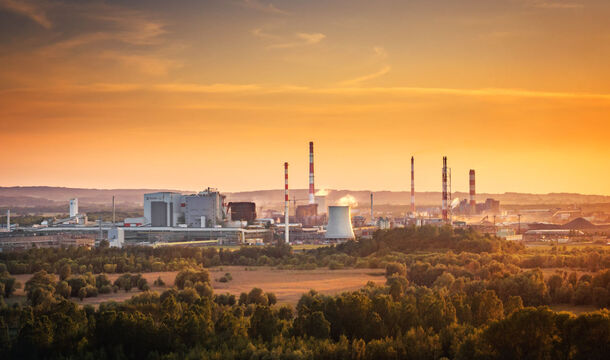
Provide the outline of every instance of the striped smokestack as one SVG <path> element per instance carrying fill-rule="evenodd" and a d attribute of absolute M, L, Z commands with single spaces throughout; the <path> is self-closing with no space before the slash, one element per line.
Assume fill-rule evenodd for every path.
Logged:
<path fill-rule="evenodd" d="M 286 162 L 284 163 L 285 177 L 285 230 L 285 243 L 289 245 L 289 208 L 288 177 L 288 163 Z"/>
<path fill-rule="evenodd" d="M 447 202 L 448 197 L 447 192 L 447 157 L 443 157 L 442 179 L 442 220 L 446 223 L 448 219 Z"/>
<path fill-rule="evenodd" d="M 315 202 L 315 197 L 314 176 L 314 161 L 313 142 L 309 142 L 309 204 L 314 204 Z"/>
<path fill-rule="evenodd" d="M 411 160 L 411 212 L 414 213 L 415 213 L 415 194 L 414 175 L 414 158 L 412 155 Z"/>
<path fill-rule="evenodd" d="M 475 214 L 476 212 L 475 188 L 475 170 L 471 169 L 469 173 L 470 196 L 470 208 L 471 214 Z"/>

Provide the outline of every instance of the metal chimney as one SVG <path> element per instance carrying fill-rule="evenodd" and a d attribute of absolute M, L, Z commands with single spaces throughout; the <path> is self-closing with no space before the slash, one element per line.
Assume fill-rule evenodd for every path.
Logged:
<path fill-rule="evenodd" d="M 7 231 L 9 232 L 11 231 L 10 220 L 10 209 L 8 209 L 7 212 Z"/>
<path fill-rule="evenodd" d="M 284 163 L 285 177 L 285 214 L 284 212 L 285 218 L 285 243 L 289 245 L 289 197 L 288 188 L 288 163 L 286 162 Z"/>
<path fill-rule="evenodd" d="M 112 199 L 112 224 L 114 228 L 116 221 L 116 216 L 115 218 L 116 213 L 115 202 L 115 197 L 113 194 Z"/>
<path fill-rule="evenodd" d="M 475 214 L 476 212 L 475 188 L 475 170 L 471 169 L 469 173 L 470 197 L 470 210 L 471 214 Z"/>
<path fill-rule="evenodd" d="M 443 157 L 442 179 L 442 218 L 443 222 L 447 222 L 448 220 L 447 201 L 448 197 L 447 192 L 447 157 Z"/>
<path fill-rule="evenodd" d="M 314 161 L 313 142 L 309 142 L 309 204 L 314 204 L 315 202 L 315 197 L 314 176 Z"/>
<path fill-rule="evenodd" d="M 411 211 L 414 215 L 415 213 L 415 194 L 414 175 L 414 158 L 412 155 L 411 160 Z"/>

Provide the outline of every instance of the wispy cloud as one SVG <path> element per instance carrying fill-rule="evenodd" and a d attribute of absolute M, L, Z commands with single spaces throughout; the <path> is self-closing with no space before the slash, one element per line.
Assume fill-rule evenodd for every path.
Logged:
<path fill-rule="evenodd" d="M 280 37 L 278 36 L 273 34 L 265 31 L 264 29 L 260 28 L 255 28 L 250 31 L 250 33 L 256 37 L 262 38 L 265 39 L 277 39 Z"/>
<path fill-rule="evenodd" d="M 375 55 L 378 59 L 385 60 L 388 56 L 388 54 L 384 47 L 378 46 L 374 46 L 373 49 Z"/>
<path fill-rule="evenodd" d="M 145 55 L 125 54 L 113 51 L 108 51 L 101 54 L 100 57 L 106 58 L 117 61 L 127 67 L 147 75 L 159 76 L 167 74 L 171 68 L 179 67 L 179 63 L 173 60 L 161 58 L 151 55 Z"/>
<path fill-rule="evenodd" d="M 0 7 L 4 8 L 18 14 L 25 16 L 29 18 L 43 27 L 49 29 L 52 27 L 52 22 L 48 18 L 44 9 L 39 6 L 32 3 L 28 1 L 22 0 L 17 1 L 15 0 L 0 0 Z"/>
<path fill-rule="evenodd" d="M 319 33 L 304 33 L 296 33 L 295 36 L 296 40 L 292 41 L 274 44 L 268 46 L 268 48 L 273 49 L 293 48 L 302 46 L 313 45 L 317 44 L 327 37 L 325 34 Z"/>
<path fill-rule="evenodd" d="M 324 34 L 320 33 L 297 33 L 296 36 L 300 39 L 304 40 L 306 44 L 314 44 L 318 43 L 323 40 L 326 36 Z"/>
<path fill-rule="evenodd" d="M 386 65 L 383 68 L 378 71 L 355 78 L 351 79 L 341 82 L 341 84 L 346 85 L 354 85 L 374 79 L 382 76 L 385 75 L 390 72 L 391 68 L 390 66 Z"/>
<path fill-rule="evenodd" d="M 205 84 L 183 83 L 169 83 L 165 84 L 157 84 L 151 88 L 160 91 L 174 92 L 207 93 L 238 93 L 260 91 L 264 88 L 260 85 L 256 84 L 224 84 L 220 83 L 214 84 Z"/>
<path fill-rule="evenodd" d="M 584 6 L 582 3 L 574 1 L 556 0 L 527 0 L 528 5 L 532 7 L 538 8 L 551 9 L 570 9 L 583 8 Z"/>
<path fill-rule="evenodd" d="M 242 4 L 246 7 L 259 11 L 269 13 L 275 14 L 288 15 L 289 12 L 278 8 L 270 2 L 266 3 L 258 0 L 244 0 Z"/>
<path fill-rule="evenodd" d="M 401 96 L 454 96 L 488 98 L 519 98 L 573 100 L 597 100 L 610 101 L 610 93 L 556 92 L 509 88 L 451 88 L 429 87 L 406 87 L 402 86 L 388 87 L 370 87 L 345 84 L 334 87 L 315 87 L 278 84 L 255 84 L 218 83 L 210 84 L 188 83 L 159 83 L 147 85 L 134 83 L 96 83 L 88 85 L 64 85 L 53 87 L 35 87 L 5 90 L 1 93 L 32 92 L 51 92 L 55 91 L 68 92 L 116 92 L 139 91 L 152 91 L 174 93 L 203 93 L 264 95 L 268 94 L 319 95 L 358 96 L 384 95 Z"/>

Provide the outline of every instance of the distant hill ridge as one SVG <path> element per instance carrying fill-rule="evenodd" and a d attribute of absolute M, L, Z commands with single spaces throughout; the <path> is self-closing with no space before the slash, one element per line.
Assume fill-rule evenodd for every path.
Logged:
<path fill-rule="evenodd" d="M 59 205 L 66 202 L 71 198 L 78 197 L 81 204 L 109 204 L 114 194 L 117 204 L 127 204 L 135 206 L 142 206 L 143 194 L 151 192 L 170 191 L 185 193 L 193 193 L 199 190 L 149 189 L 96 189 L 41 186 L 25 186 L 23 187 L 0 187 L 0 206 L 24 206 L 49 205 L 55 202 Z M 502 204 L 508 205 L 563 204 L 581 204 L 610 203 L 610 196 L 598 195 L 586 195 L 574 193 L 561 193 L 535 194 L 508 192 L 503 194 L 481 193 L 476 196 L 477 202 L 484 202 L 488 197 L 500 200 Z M 283 189 L 265 190 L 234 192 L 224 192 L 227 196 L 228 201 L 253 201 L 260 205 L 273 205 L 281 203 L 283 198 Z M 410 191 L 373 191 L 375 204 L 398 205 L 404 205 L 410 203 Z M 332 190 L 327 190 L 327 205 L 331 205 L 343 197 L 350 194 L 359 204 L 368 204 L 370 200 L 370 191 L 362 190 Z M 416 204 L 421 205 L 438 205 L 441 198 L 441 192 L 416 192 Z M 290 191 L 290 199 L 296 199 L 298 203 L 303 203 L 307 200 L 308 189 L 295 189 Z M 463 199 L 469 197 L 467 192 L 453 192 L 453 198 Z"/>

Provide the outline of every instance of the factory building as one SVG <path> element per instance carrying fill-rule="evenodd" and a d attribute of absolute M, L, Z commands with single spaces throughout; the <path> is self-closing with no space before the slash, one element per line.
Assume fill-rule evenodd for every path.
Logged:
<path fill-rule="evenodd" d="M 485 210 L 491 213 L 497 214 L 500 213 L 500 202 L 501 201 L 489 198 L 487 198 L 485 204 Z"/>
<path fill-rule="evenodd" d="M 179 220 L 184 213 L 184 206 L 182 200 L 182 194 L 170 192 L 160 192 L 154 193 L 144 194 L 144 217 L 147 223 L 154 227 L 170 227 L 179 225 Z"/>
<path fill-rule="evenodd" d="M 65 234 L 53 235 L 35 235 L 21 234 L 17 236 L 7 237 L 0 237 L 0 252 L 20 250 L 25 250 L 33 248 L 58 248 L 77 247 L 82 246 L 90 248 L 94 246 L 95 240 L 91 237 L 81 234 L 77 234 L 69 235 Z"/>
<path fill-rule="evenodd" d="M 296 221 L 306 226 L 312 226 L 321 225 L 324 219 L 324 216 L 318 216 L 318 204 L 314 203 L 313 204 L 301 205 L 297 206 L 295 213 L 296 217 Z"/>
<path fill-rule="evenodd" d="M 257 215 L 256 210 L 256 206 L 254 202 L 229 202 L 228 206 L 231 216 L 231 221 L 245 221 L 251 223 L 256 219 Z"/>
<path fill-rule="evenodd" d="M 183 201 L 185 205 L 185 219 L 187 227 L 195 227 L 200 228 L 215 227 L 222 224 L 226 217 L 224 209 L 224 204 L 225 196 L 220 194 L 216 189 L 209 188 L 197 194 L 184 196 Z"/>
<path fill-rule="evenodd" d="M 489 198 L 483 203 L 477 203 L 472 201 L 474 200 L 463 199 L 460 201 L 455 210 L 458 214 L 465 215 L 474 215 L 486 213 L 487 214 L 500 214 L 500 202 L 501 201 Z"/>

